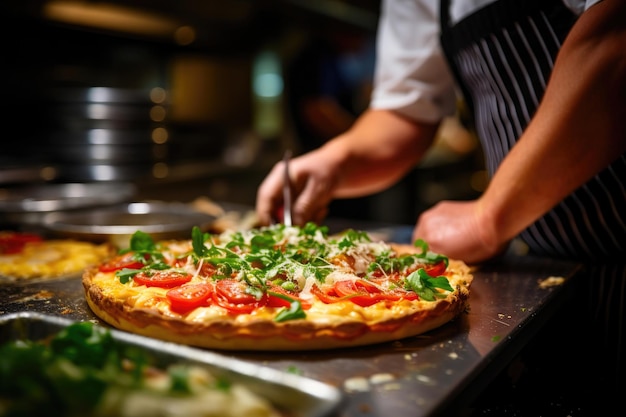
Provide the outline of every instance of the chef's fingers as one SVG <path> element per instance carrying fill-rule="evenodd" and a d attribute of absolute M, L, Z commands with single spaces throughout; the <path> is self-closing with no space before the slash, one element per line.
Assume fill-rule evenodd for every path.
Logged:
<path fill-rule="evenodd" d="M 283 197 L 282 188 L 284 179 L 283 174 L 283 161 L 276 163 L 270 172 L 265 178 L 257 190 L 256 203 L 255 207 L 260 225 L 268 225 L 276 221 L 279 214 L 280 209 L 283 205 Z"/>
<path fill-rule="evenodd" d="M 311 220 L 318 225 L 323 223 L 324 220 L 328 214 L 328 207 L 321 207 L 312 218 Z"/>
<path fill-rule="evenodd" d="M 330 184 L 323 178 L 315 176 L 307 176 L 304 186 L 301 191 L 297 196 L 294 201 L 292 209 L 292 217 L 296 225 L 303 225 L 309 221 L 319 223 L 326 217 L 328 210 L 328 205 L 331 199 Z"/>
<path fill-rule="evenodd" d="M 338 168 L 323 152 L 315 151 L 293 158 L 290 163 L 290 175 L 292 183 L 292 222 L 297 225 L 303 225 L 309 221 L 320 222 L 326 217 L 333 190 L 339 177 Z M 257 190 L 256 210 L 261 224 L 267 225 L 277 220 L 280 209 L 283 205 L 284 166 L 282 161 L 278 161 L 274 166 Z"/>

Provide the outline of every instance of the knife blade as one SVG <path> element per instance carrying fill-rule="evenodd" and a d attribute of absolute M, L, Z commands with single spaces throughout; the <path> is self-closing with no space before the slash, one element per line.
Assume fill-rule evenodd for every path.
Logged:
<path fill-rule="evenodd" d="M 284 169 L 283 196 L 283 222 L 285 226 L 292 226 L 292 194 L 290 172 L 289 167 L 292 151 L 290 150 L 286 150 L 283 157 Z"/>

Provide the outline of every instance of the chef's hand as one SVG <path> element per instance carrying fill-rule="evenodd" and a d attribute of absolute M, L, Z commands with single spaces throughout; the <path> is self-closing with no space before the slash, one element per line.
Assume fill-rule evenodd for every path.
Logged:
<path fill-rule="evenodd" d="M 327 215 L 329 202 L 333 199 L 332 193 L 337 184 L 339 176 L 339 164 L 319 149 L 295 158 L 290 161 L 290 172 L 292 187 L 292 224 L 301 226 L 310 221 L 320 223 Z M 279 160 L 261 184 L 257 192 L 256 205 L 256 211 L 261 224 L 266 225 L 276 221 L 283 221 L 280 214 L 283 204 L 284 163 Z"/>
<path fill-rule="evenodd" d="M 422 239 L 427 243 L 433 252 L 444 254 L 450 258 L 462 260 L 470 264 L 480 263 L 498 255 L 506 249 L 508 242 L 499 242 L 496 229 L 482 215 L 480 200 L 463 202 L 451 201 L 442 201 L 420 215 L 413 233 L 413 240 Z"/>

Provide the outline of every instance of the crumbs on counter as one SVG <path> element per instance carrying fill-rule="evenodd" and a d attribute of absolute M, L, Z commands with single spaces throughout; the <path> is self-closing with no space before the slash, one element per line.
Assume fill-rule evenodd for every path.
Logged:
<path fill-rule="evenodd" d="M 552 276 L 540 281 L 539 282 L 539 287 L 542 288 L 547 288 L 555 286 L 561 285 L 564 283 L 565 279 L 562 277 L 556 277 Z"/>
<path fill-rule="evenodd" d="M 394 380 L 395 378 L 392 374 L 388 373 L 378 373 L 370 376 L 370 382 L 373 384 L 380 384 L 389 382 Z"/>
<path fill-rule="evenodd" d="M 375 385 L 382 386 L 386 390 L 393 390 L 401 388 L 397 383 L 393 383 L 396 379 L 394 375 L 390 373 L 377 373 L 367 377 L 355 377 L 344 380 L 344 389 L 348 392 L 367 392 Z"/>
<path fill-rule="evenodd" d="M 353 377 L 345 380 L 344 383 L 344 389 L 348 392 L 366 392 L 370 390 L 370 384 L 367 378 L 363 377 Z"/>
<path fill-rule="evenodd" d="M 26 302 L 34 300 L 47 300 L 51 299 L 54 295 L 54 293 L 48 290 L 41 290 L 31 295 L 23 297 L 16 301 L 22 302 Z"/>

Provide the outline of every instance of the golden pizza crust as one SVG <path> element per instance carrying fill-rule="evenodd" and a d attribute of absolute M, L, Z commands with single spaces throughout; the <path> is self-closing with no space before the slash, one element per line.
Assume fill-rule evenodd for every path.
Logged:
<path fill-rule="evenodd" d="M 432 302 L 419 300 L 403 300 L 390 307 L 380 303 L 367 307 L 360 307 L 349 301 L 327 304 L 315 301 L 306 318 L 279 323 L 273 320 L 277 310 L 266 306 L 256 313 L 230 316 L 217 306 L 199 308 L 186 315 L 181 315 L 171 311 L 164 300 L 164 290 L 120 283 L 113 273 L 103 273 L 94 268 L 86 270 L 82 279 L 88 304 L 97 316 L 112 326 L 134 333 L 169 341 L 201 347 L 228 350 L 278 351 L 319 350 L 367 345 L 397 340 L 427 332 L 447 323 L 466 309 L 469 296 L 469 288 L 473 278 L 468 267 L 462 261 L 450 260 L 447 276 L 454 290 L 445 297 Z M 404 250 L 412 250 L 408 244 Z"/>

